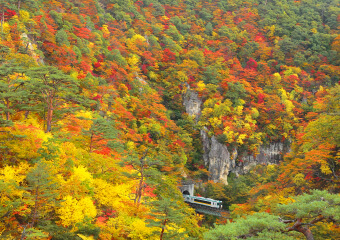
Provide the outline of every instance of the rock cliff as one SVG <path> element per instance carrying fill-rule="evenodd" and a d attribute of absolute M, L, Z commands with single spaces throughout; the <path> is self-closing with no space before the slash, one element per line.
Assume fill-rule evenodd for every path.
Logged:
<path fill-rule="evenodd" d="M 183 98 L 183 105 L 185 106 L 186 112 L 187 113 L 192 116 L 195 116 L 195 120 L 198 121 L 199 117 L 200 117 L 201 111 L 202 100 L 199 98 L 198 93 L 190 89 L 190 87 L 187 83 L 187 90 Z"/>
<path fill-rule="evenodd" d="M 209 137 L 205 128 L 200 131 L 204 153 L 203 155 L 204 163 L 208 167 L 210 174 L 210 180 L 217 182 L 221 182 L 228 185 L 227 177 L 230 172 L 233 172 L 237 175 L 246 173 L 254 166 L 260 164 L 275 164 L 282 160 L 284 153 L 289 152 L 289 146 L 287 146 L 281 142 L 273 142 L 268 145 L 260 146 L 259 153 L 255 156 L 240 152 L 235 147 L 231 150 L 224 144 L 218 142 L 215 136 Z M 197 93 L 192 90 L 188 87 L 187 91 L 183 98 L 183 103 L 185 107 L 186 111 L 189 115 L 195 116 L 196 122 L 200 118 L 202 101 L 199 97 Z"/>

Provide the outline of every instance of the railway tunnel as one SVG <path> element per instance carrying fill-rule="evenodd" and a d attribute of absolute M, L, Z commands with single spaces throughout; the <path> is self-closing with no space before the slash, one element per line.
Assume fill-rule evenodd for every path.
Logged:
<path fill-rule="evenodd" d="M 194 196 L 194 189 L 195 183 L 192 181 L 182 181 L 179 187 L 184 198 L 184 201 L 193 208 L 194 208 L 197 213 L 204 214 L 212 215 L 220 217 L 226 217 L 228 214 L 228 212 L 222 210 L 222 202 L 218 200 L 196 196 Z"/>

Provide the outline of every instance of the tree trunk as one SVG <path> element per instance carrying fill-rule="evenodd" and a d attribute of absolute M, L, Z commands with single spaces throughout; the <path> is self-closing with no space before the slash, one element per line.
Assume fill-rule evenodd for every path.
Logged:
<path fill-rule="evenodd" d="M 18 3 L 18 13 L 20 17 L 20 10 L 21 4 L 21 0 L 19 0 Z"/>
<path fill-rule="evenodd" d="M 302 221 L 301 223 L 302 219 L 300 217 L 294 224 L 292 228 L 291 229 L 302 233 L 303 234 L 304 234 L 307 240 L 314 240 L 313 234 L 312 233 L 310 229 L 302 226 Z"/>
<path fill-rule="evenodd" d="M 142 195 L 144 186 L 144 161 L 147 154 L 148 150 L 146 150 L 143 156 L 140 160 L 141 168 L 139 172 L 140 172 L 141 176 L 138 187 L 136 190 L 136 194 L 135 198 L 134 203 L 138 203 L 139 204 L 141 200 Z"/>
<path fill-rule="evenodd" d="M 26 111 L 25 114 L 25 119 L 27 119 L 30 111 Z"/>
<path fill-rule="evenodd" d="M 52 121 L 53 115 L 53 106 L 52 101 L 54 100 L 50 99 L 49 100 L 47 112 L 47 116 L 46 123 L 47 125 L 46 132 L 50 132 L 51 130 Z"/>
<path fill-rule="evenodd" d="M 24 240 L 25 239 L 26 231 L 26 227 L 28 226 L 25 226 L 22 233 L 20 240 Z"/>
<path fill-rule="evenodd" d="M 1 39 L 2 37 L 3 31 L 4 17 L 4 10 L 2 10 L 1 23 Z"/>
<path fill-rule="evenodd" d="M 312 233 L 310 229 L 305 227 L 300 226 L 296 228 L 296 230 L 304 234 L 307 240 L 314 240 L 313 234 Z"/>
<path fill-rule="evenodd" d="M 166 222 L 167 224 L 167 219 L 165 219 L 163 223 L 163 224 L 160 236 L 160 240 L 164 239 L 163 238 L 163 235 L 165 230 Z"/>
<path fill-rule="evenodd" d="M 136 192 L 136 196 L 135 203 L 137 202 L 139 204 L 141 200 L 142 192 L 143 188 L 144 176 L 144 167 L 142 164 L 141 173 L 140 171 L 141 175 L 141 179 L 140 179 L 138 188 Z"/>
<path fill-rule="evenodd" d="M 39 188 L 37 185 L 36 189 L 35 198 L 35 204 L 32 218 L 32 222 L 31 227 L 33 227 L 37 221 L 38 213 L 37 214 L 38 210 L 38 198 L 39 192 Z"/>
<path fill-rule="evenodd" d="M 90 143 L 89 150 L 90 154 L 92 152 L 93 138 L 93 131 L 91 131 Z"/>
<path fill-rule="evenodd" d="M 9 111 L 10 103 L 7 97 L 6 99 L 6 105 L 7 109 L 6 116 L 6 120 L 9 121 L 10 119 L 10 112 Z"/>
<path fill-rule="evenodd" d="M 46 132 L 50 132 L 51 130 L 52 119 L 53 113 L 53 109 L 48 109 L 47 116 L 47 122 L 46 120 L 47 127 Z"/>

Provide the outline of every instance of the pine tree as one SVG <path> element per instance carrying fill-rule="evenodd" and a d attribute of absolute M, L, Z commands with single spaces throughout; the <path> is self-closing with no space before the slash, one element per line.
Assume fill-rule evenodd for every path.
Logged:
<path fill-rule="evenodd" d="M 165 239 L 169 239 L 172 237 L 180 238 L 180 236 L 185 234 L 185 232 L 179 231 L 179 229 L 186 215 L 183 208 L 177 203 L 175 199 L 168 197 L 162 197 L 162 195 L 159 199 L 150 203 L 152 207 L 150 216 L 151 215 L 153 218 L 149 220 L 149 226 L 154 227 L 160 227 L 161 230 L 160 233 L 156 232 L 155 234 L 159 234 L 160 240 Z"/>
<path fill-rule="evenodd" d="M 29 171 L 26 178 L 28 185 L 26 191 L 29 192 L 25 199 L 26 204 L 31 208 L 31 213 L 25 229 L 27 228 L 26 233 L 28 229 L 35 228 L 39 229 L 39 226 L 44 226 L 47 224 L 51 224 L 51 219 L 55 219 L 55 215 L 54 211 L 55 207 L 59 205 L 60 201 L 58 199 L 59 194 L 58 191 L 59 187 L 57 182 L 55 178 L 53 178 L 53 170 L 49 163 L 40 160 L 30 172 Z"/>
<path fill-rule="evenodd" d="M 78 84 L 73 78 L 54 67 L 50 66 L 41 66 L 28 71 L 28 74 L 31 78 L 30 86 L 32 93 L 33 91 L 37 100 L 38 98 L 44 110 L 45 108 L 47 112 L 46 121 L 46 132 L 50 132 L 52 125 L 55 113 L 57 112 L 62 113 L 69 109 L 65 108 L 65 103 L 74 103 L 78 104 L 82 102 L 82 99 L 77 95 L 78 91 Z"/>
<path fill-rule="evenodd" d="M 5 114 L 5 119 L 0 119 L 0 126 L 5 126 L 11 123 L 10 115 L 16 110 L 20 110 L 22 108 L 23 104 L 27 99 L 29 94 L 25 88 L 25 75 L 23 74 L 24 70 L 18 66 L 11 64 L 4 64 L 0 66 L 0 114 Z"/>

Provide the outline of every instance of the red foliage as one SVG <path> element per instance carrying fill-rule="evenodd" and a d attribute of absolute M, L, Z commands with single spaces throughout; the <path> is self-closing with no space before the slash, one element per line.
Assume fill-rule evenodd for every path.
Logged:
<path fill-rule="evenodd" d="M 164 49 L 163 53 L 163 57 L 162 61 L 165 62 L 169 62 L 174 61 L 176 60 L 175 55 L 176 54 L 172 52 L 172 51 L 167 48 L 165 49 Z"/>
<path fill-rule="evenodd" d="M 83 60 L 80 64 L 81 71 L 82 69 L 84 73 L 91 72 L 92 70 L 92 69 L 91 65 L 84 61 Z"/>
<path fill-rule="evenodd" d="M 9 19 L 14 16 L 18 14 L 13 10 L 7 9 L 4 13 L 4 17 L 5 19 Z"/>
<path fill-rule="evenodd" d="M 256 70 L 258 65 L 256 61 L 252 58 L 249 58 L 249 60 L 246 64 L 246 69 L 251 69 Z"/>
<path fill-rule="evenodd" d="M 254 40 L 257 42 L 261 42 L 266 41 L 265 37 L 260 33 L 258 33 L 255 38 Z"/>
<path fill-rule="evenodd" d="M 239 17 L 235 17 L 234 19 L 234 23 L 237 24 L 243 21 L 243 19 Z"/>
<path fill-rule="evenodd" d="M 93 38 L 94 37 L 92 33 L 89 29 L 85 28 L 78 28 L 74 26 L 73 25 L 74 30 L 74 34 L 80 38 L 89 39 Z"/>
<path fill-rule="evenodd" d="M 265 95 L 261 93 L 259 93 L 258 96 L 258 104 L 260 104 L 264 103 L 264 99 Z"/>
<path fill-rule="evenodd" d="M 93 100 L 97 100 L 101 98 L 102 96 L 98 94 L 97 96 L 96 94 L 96 96 L 91 99 Z"/>
<path fill-rule="evenodd" d="M 200 165 L 199 167 L 198 165 L 198 169 L 204 169 L 206 167 L 204 165 Z"/>
<path fill-rule="evenodd" d="M 174 140 L 174 145 L 177 145 L 183 148 L 185 147 L 185 143 L 183 142 L 179 139 L 178 138 L 175 142 Z"/>
<path fill-rule="evenodd" d="M 148 72 L 148 68 L 147 70 L 148 65 L 147 64 L 143 64 L 142 66 L 142 70 L 144 74 L 147 74 Z"/>
<path fill-rule="evenodd" d="M 156 194 L 154 194 L 154 190 L 156 189 L 149 186 L 147 184 L 144 190 L 144 192 L 145 196 L 154 197 L 156 197 Z"/>
<path fill-rule="evenodd" d="M 94 151 L 95 153 L 103 155 L 110 155 L 111 153 L 111 149 L 107 147 L 102 148 L 104 149 Z"/>
<path fill-rule="evenodd" d="M 99 62 L 97 62 L 93 64 L 94 69 L 95 68 L 99 68 L 101 65 L 101 63 Z"/>

